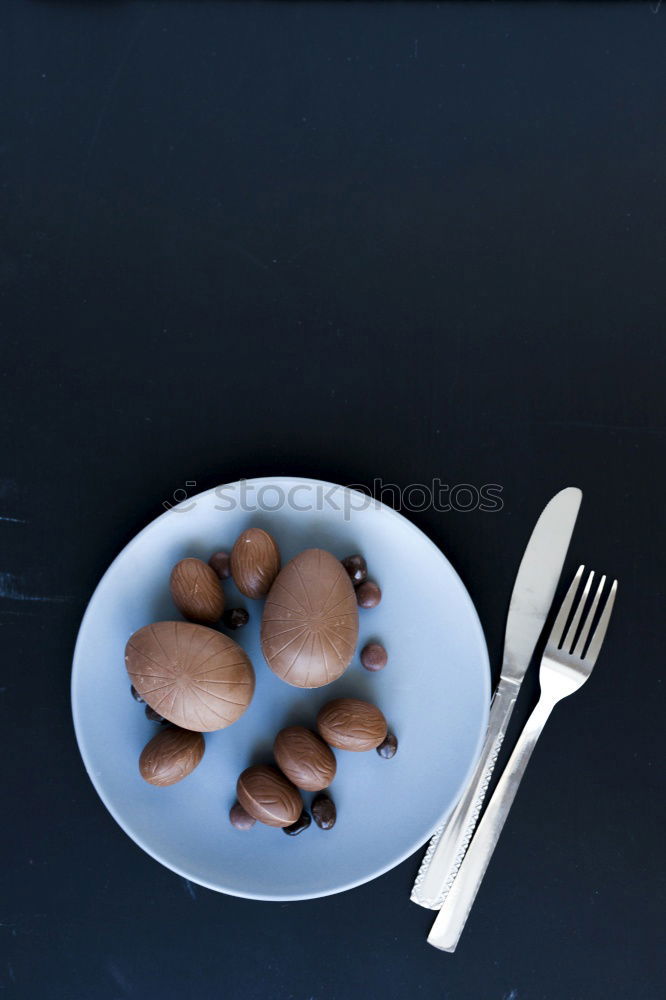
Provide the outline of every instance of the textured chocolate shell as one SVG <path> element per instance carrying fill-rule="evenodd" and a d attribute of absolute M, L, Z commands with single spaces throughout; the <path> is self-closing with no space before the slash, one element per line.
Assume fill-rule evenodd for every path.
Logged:
<path fill-rule="evenodd" d="M 231 572 L 234 582 L 241 593 L 250 598 L 257 599 L 265 597 L 279 572 L 281 559 L 279 549 L 272 536 L 262 529 L 250 527 L 240 535 L 233 547 L 230 559 Z"/>
<path fill-rule="evenodd" d="M 128 641 L 125 653 L 126 668 L 136 690 L 151 708 L 177 726 L 198 732 L 219 730 L 232 724 L 245 712 L 254 694 L 255 677 L 252 665 L 244 650 L 230 638 L 209 628 L 185 622 L 166 621 L 148 625 L 134 633 Z"/>
<path fill-rule="evenodd" d="M 180 561 L 173 567 L 170 577 L 170 589 L 173 601 L 183 616 L 192 621 L 204 624 L 213 624 L 219 621 L 224 611 L 225 601 L 219 578 L 213 568 L 199 559 L 189 557 Z"/>
<path fill-rule="evenodd" d="M 301 796 L 291 782 L 275 768 L 267 765 L 254 765 L 242 772 L 237 782 L 237 799 L 250 816 L 271 827 L 287 827 L 298 819 L 303 808 Z"/>
<path fill-rule="evenodd" d="M 370 703 L 355 698 L 338 698 L 324 705 L 317 715 L 317 728 L 322 738 L 332 746 L 340 749 L 359 752 L 374 749 L 383 742 L 387 734 L 387 722 L 381 711 Z"/>
<path fill-rule="evenodd" d="M 352 659 L 358 636 L 358 609 L 353 586 L 342 564 L 330 553 L 321 549 L 308 549 L 297 556 L 282 569 L 272 586 L 265 603 L 261 632 L 262 651 L 271 670 L 284 681 L 297 687 L 316 688 L 335 681 L 344 673 Z"/>
<path fill-rule="evenodd" d="M 147 782 L 160 787 L 173 785 L 189 775 L 201 761 L 206 746 L 202 734 L 175 727 L 169 727 L 157 733 L 144 748 L 140 756 L 139 767 L 141 775 Z"/>
<path fill-rule="evenodd" d="M 336 772 L 336 760 L 331 750 L 316 734 L 301 726 L 291 726 L 280 731 L 275 740 L 273 750 L 276 762 L 281 770 L 297 787 L 309 791 L 318 791 L 330 786 Z"/>

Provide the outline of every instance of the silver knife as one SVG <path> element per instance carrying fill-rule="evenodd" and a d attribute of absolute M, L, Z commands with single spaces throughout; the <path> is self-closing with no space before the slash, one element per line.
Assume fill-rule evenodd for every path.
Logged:
<path fill-rule="evenodd" d="M 500 679 L 491 704 L 487 734 L 476 768 L 461 798 L 449 818 L 432 837 L 412 889 L 411 901 L 427 908 L 440 909 L 455 879 L 472 836 L 520 687 L 553 600 L 577 517 L 582 497 L 581 489 L 570 487 L 559 492 L 545 507 L 534 528 L 521 562 L 512 593 L 506 628 L 503 661 Z"/>

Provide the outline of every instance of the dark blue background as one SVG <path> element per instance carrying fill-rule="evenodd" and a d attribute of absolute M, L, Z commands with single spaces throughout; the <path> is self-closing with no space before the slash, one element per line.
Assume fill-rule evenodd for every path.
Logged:
<path fill-rule="evenodd" d="M 4 427 L 0 490 L 2 680 L 4 801 L 1 983 L 8 997 L 95 1000 L 154 998 L 532 1000 L 657 1000 L 663 891 L 663 732 L 664 371 L 666 12 L 653 5 L 138 2 L 5 1 L 0 12 L 1 184 L 0 290 Z M 457 953 L 448 957 L 425 945 L 431 915 L 407 901 L 418 855 L 375 882 L 336 898 L 274 906 L 229 898 L 189 885 L 145 856 L 109 818 L 85 775 L 72 733 L 68 689 L 72 649 L 83 608 L 108 562 L 188 479 L 201 488 L 257 474 L 299 474 L 343 482 L 500 483 L 505 507 L 500 513 L 416 513 L 412 519 L 444 548 L 472 593 L 497 665 L 512 580 L 532 525 L 546 500 L 563 485 L 579 484 L 586 495 L 566 572 L 581 561 L 620 578 L 620 596 L 606 647 L 590 684 L 556 712 L 538 748 Z M 532 677 L 516 720 L 516 728 L 536 696 Z"/>

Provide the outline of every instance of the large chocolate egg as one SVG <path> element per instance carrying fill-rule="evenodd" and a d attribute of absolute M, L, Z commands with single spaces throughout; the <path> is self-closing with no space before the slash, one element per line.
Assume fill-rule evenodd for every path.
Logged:
<path fill-rule="evenodd" d="M 252 665 L 244 650 L 230 638 L 210 628 L 186 622 L 164 621 L 145 626 L 133 634 L 128 641 L 125 653 L 126 667 L 134 687 L 151 708 L 179 727 L 198 732 L 219 730 L 232 724 L 245 712 L 254 694 L 255 677 Z"/>
<path fill-rule="evenodd" d="M 316 688 L 335 681 L 345 672 L 353 656 L 358 636 L 358 608 L 352 583 L 340 561 L 323 549 L 308 549 L 289 562 L 277 576 L 266 599 L 261 629 L 262 651 L 271 670 L 284 681 L 297 687 Z"/>

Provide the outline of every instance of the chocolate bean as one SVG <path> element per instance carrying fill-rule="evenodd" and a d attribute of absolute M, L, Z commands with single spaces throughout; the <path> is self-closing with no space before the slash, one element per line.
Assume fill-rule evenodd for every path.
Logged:
<path fill-rule="evenodd" d="M 363 649 L 360 656 L 361 662 L 366 669 L 373 672 L 381 670 L 386 666 L 388 659 L 387 653 L 384 647 L 378 643 L 368 643 Z"/>
<path fill-rule="evenodd" d="M 376 748 L 376 752 L 383 758 L 388 759 L 392 758 L 396 754 L 398 746 L 398 742 L 396 737 L 393 733 L 389 732 L 383 742 Z"/>
<path fill-rule="evenodd" d="M 329 830 L 335 825 L 337 813 L 335 805 L 330 796 L 324 793 L 317 794 L 312 803 L 311 810 L 315 823 L 323 830 Z"/>
<path fill-rule="evenodd" d="M 363 583 L 367 578 L 367 565 L 365 559 L 359 554 L 355 554 L 349 556 L 342 560 L 342 564 L 350 577 L 354 586 L 356 587 Z"/>
<path fill-rule="evenodd" d="M 282 828 L 284 833 L 290 836 L 297 836 L 305 830 L 311 825 L 311 818 L 309 813 L 304 808 L 298 819 L 290 825 Z"/>
<path fill-rule="evenodd" d="M 356 588 L 356 596 L 358 605 L 363 608 L 374 608 L 380 603 L 382 595 L 381 590 L 375 581 L 367 580 Z"/>
<path fill-rule="evenodd" d="M 231 576 L 230 553 L 224 551 L 220 551 L 213 554 L 208 561 L 209 566 L 215 571 L 220 579 L 227 579 Z"/>
<path fill-rule="evenodd" d="M 248 623 L 250 617 L 248 611 L 243 608 L 235 608 L 225 611 L 223 617 L 223 622 L 226 627 L 233 630 L 243 627 Z"/>
<path fill-rule="evenodd" d="M 231 823 L 236 829 L 244 831 L 251 829 L 255 825 L 256 821 L 237 801 L 231 808 L 229 814 L 229 818 Z"/>
<path fill-rule="evenodd" d="M 167 725 L 170 722 L 153 709 L 146 703 L 145 710 L 145 714 L 147 719 L 154 722 L 159 723 L 163 725 Z"/>

